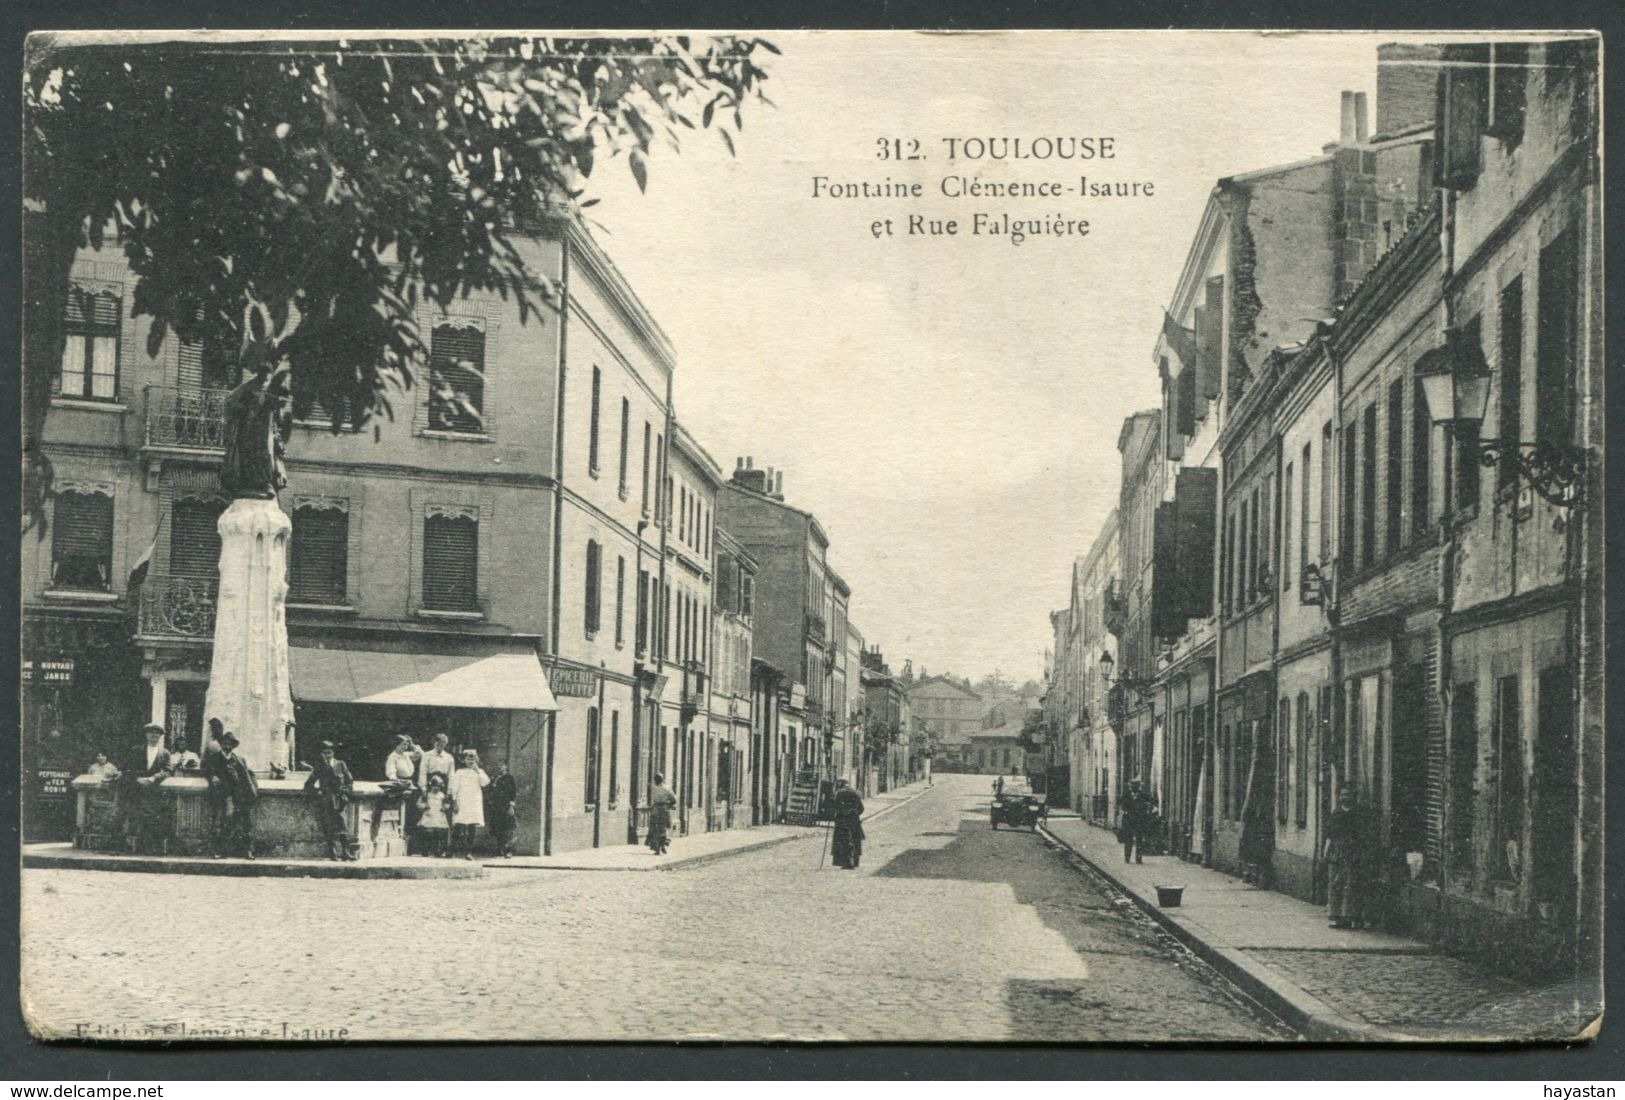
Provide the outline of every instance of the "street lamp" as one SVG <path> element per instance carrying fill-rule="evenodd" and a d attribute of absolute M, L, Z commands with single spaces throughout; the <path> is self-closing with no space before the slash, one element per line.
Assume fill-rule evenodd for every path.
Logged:
<path fill-rule="evenodd" d="M 1109 651 L 1103 651 L 1099 659 L 1103 678 L 1107 684 L 1119 686 L 1133 691 L 1143 700 L 1148 697 L 1153 688 L 1151 681 L 1124 674 L 1115 678 L 1112 675 L 1116 662 Z"/>
<path fill-rule="evenodd" d="M 1448 331 L 1445 344 L 1424 354 L 1415 366 L 1432 422 L 1443 426 L 1452 438 L 1475 445 L 1477 461 L 1488 467 L 1510 460 L 1519 477 L 1546 501 L 1563 508 L 1582 508 L 1587 453 L 1583 448 L 1544 440 L 1531 442 L 1500 438 L 1478 439 L 1474 433 L 1486 415 L 1492 374 L 1477 342 L 1465 338 L 1458 328 Z"/>

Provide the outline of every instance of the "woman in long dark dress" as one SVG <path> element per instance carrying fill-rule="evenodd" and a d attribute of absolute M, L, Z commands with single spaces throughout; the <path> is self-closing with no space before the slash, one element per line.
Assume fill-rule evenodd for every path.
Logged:
<path fill-rule="evenodd" d="M 1329 817 L 1325 830 L 1324 857 L 1328 873 L 1328 917 L 1332 927 L 1341 929 L 1353 926 L 1359 915 L 1360 903 L 1356 869 L 1359 858 L 1358 813 L 1355 790 L 1346 784 L 1340 792 L 1337 807 Z"/>
<path fill-rule="evenodd" d="M 833 860 L 835 866 L 845 869 L 856 869 L 860 864 L 864 834 L 861 822 L 864 806 L 861 796 L 843 780 L 837 780 L 837 789 L 834 797 Z"/>
<path fill-rule="evenodd" d="M 646 841 L 648 847 L 657 855 L 664 854 L 669 846 L 669 833 L 671 822 L 671 811 L 677 801 L 676 796 L 664 786 L 664 773 L 656 773 L 649 797 L 649 824 Z"/>

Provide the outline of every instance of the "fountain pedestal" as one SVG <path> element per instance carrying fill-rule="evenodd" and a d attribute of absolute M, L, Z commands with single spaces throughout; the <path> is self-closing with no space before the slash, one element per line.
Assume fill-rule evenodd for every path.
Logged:
<path fill-rule="evenodd" d="M 205 718 L 218 718 L 240 741 L 239 753 L 257 773 L 267 773 L 273 766 L 292 767 L 291 727 L 294 715 L 289 679 L 288 645 L 285 618 L 287 559 L 292 524 L 274 499 L 239 499 L 232 501 L 217 523 L 222 545 L 219 566 L 219 588 L 209 685 L 205 702 Z"/>

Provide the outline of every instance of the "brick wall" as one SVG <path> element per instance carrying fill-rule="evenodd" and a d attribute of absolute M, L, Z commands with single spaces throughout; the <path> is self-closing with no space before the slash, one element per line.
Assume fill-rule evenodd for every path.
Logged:
<path fill-rule="evenodd" d="M 1390 134 L 1420 123 L 1432 121 L 1434 116 L 1438 65 L 1442 50 L 1438 45 L 1389 43 L 1378 47 L 1375 134 Z"/>

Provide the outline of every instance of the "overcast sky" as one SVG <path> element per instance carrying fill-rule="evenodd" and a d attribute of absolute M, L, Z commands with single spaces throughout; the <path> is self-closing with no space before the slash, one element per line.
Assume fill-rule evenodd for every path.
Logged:
<path fill-rule="evenodd" d="M 1375 35 L 1146 34 L 777 34 L 766 90 L 776 106 L 749 110 L 736 158 L 711 134 L 692 136 L 680 154 L 651 157 L 649 193 L 640 197 L 623 162 L 603 164 L 589 186 L 602 242 L 678 348 L 677 414 L 729 472 L 739 454 L 784 471 L 786 500 L 815 513 L 831 537 L 830 561 L 852 586 L 852 620 L 892 663 L 977 677 L 996 668 L 1017 681 L 1041 675 L 1051 610 L 1066 605 L 1070 569 L 1116 501 L 1119 482 L 1118 427 L 1129 412 L 1159 403 L 1152 343 L 1215 179 L 1315 155 L 1338 134 L 1340 90 L 1375 90 Z M 1153 181 L 1152 199 L 945 200 L 937 182 L 948 173 L 991 179 Z M 1114 137 L 1115 160 L 948 163 L 943 137 Z M 1088 237 L 1009 239 L 965 236 L 974 212 L 1089 220 Z M 813 199 L 813 175 L 839 180 L 919 180 L 927 198 L 911 201 Z M 907 212 L 960 219 L 960 238 L 873 238 L 871 222 L 891 215 L 900 235 Z M 927 159 L 898 167 L 875 159 L 877 137 L 917 138 Z"/>

